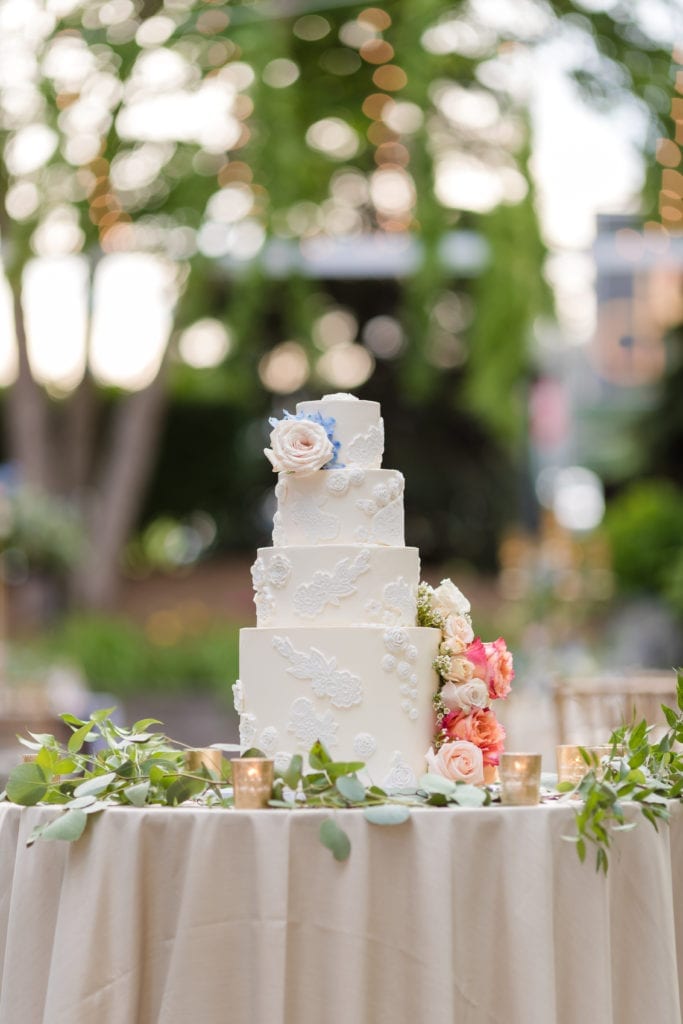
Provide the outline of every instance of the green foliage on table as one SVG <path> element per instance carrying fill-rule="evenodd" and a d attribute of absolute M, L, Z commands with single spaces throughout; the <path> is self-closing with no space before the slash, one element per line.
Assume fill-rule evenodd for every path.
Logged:
<path fill-rule="evenodd" d="M 233 807 L 231 762 L 224 758 L 220 773 L 209 769 L 187 770 L 183 746 L 152 730 L 159 720 L 144 718 L 129 728 L 114 724 L 111 708 L 94 712 L 87 720 L 68 714 L 60 716 L 72 733 L 65 746 L 52 735 L 31 733 L 20 741 L 32 754 L 35 760 L 14 767 L 1 798 L 24 806 L 51 805 L 61 808 L 64 814 L 34 829 L 28 841 L 58 839 L 73 841 L 81 836 L 91 815 L 113 805 L 140 807 L 155 805 L 172 807 L 192 800 L 205 807 Z M 576 836 L 564 837 L 575 843 L 580 860 L 584 862 L 589 844 L 595 847 L 597 869 L 607 872 L 609 851 L 614 833 L 632 829 L 636 823 L 626 819 L 624 802 L 632 802 L 655 827 L 669 817 L 667 801 L 683 798 L 683 671 L 677 678 L 677 709 L 663 708 L 669 728 L 659 741 L 650 744 L 651 727 L 644 721 L 613 732 L 611 755 L 600 764 L 584 752 L 588 771 L 580 783 L 557 787 L 583 800 L 576 812 Z M 334 811 L 361 809 L 370 825 L 393 826 L 404 824 L 415 806 L 478 808 L 491 805 L 495 797 L 494 787 L 477 787 L 429 773 L 422 776 L 417 787 L 394 793 L 363 781 L 364 762 L 335 762 L 323 744 L 317 740 L 308 753 L 309 772 L 304 770 L 304 757 L 294 754 L 286 768 L 276 771 L 270 806 L 291 811 L 317 809 L 333 812 L 320 823 L 319 838 L 339 862 L 349 858 L 351 843 Z M 236 754 L 236 746 L 215 744 L 215 748 Z M 254 747 L 241 756 L 266 756 Z"/>
<path fill-rule="evenodd" d="M 596 868 L 606 873 L 608 868 L 608 856 L 614 832 L 625 831 L 635 828 L 636 822 L 626 820 L 624 801 L 633 802 L 648 821 L 657 829 L 660 821 L 668 821 L 667 801 L 681 799 L 683 794 L 683 672 L 679 671 L 677 679 L 677 709 L 662 706 L 669 728 L 658 741 L 650 743 L 652 728 L 645 720 L 617 729 L 611 736 L 612 753 L 601 763 L 584 750 L 583 755 L 589 770 L 578 785 L 562 784 L 559 788 L 579 795 L 583 804 L 576 812 L 576 835 L 566 838 L 575 843 L 580 860 L 584 862 L 589 844 L 595 847 L 596 855 Z"/>

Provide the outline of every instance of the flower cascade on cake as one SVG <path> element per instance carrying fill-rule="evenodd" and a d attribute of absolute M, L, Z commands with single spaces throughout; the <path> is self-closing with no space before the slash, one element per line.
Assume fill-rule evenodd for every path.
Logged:
<path fill-rule="evenodd" d="M 440 679 L 439 688 L 434 697 L 436 723 L 433 743 L 426 756 L 429 771 L 453 780 L 479 785 L 492 780 L 504 747 L 505 731 L 491 707 L 492 701 L 508 697 L 514 675 L 512 656 L 502 638 L 486 643 L 474 635 L 470 614 L 470 603 L 450 579 L 446 579 L 436 588 L 421 582 L 418 592 L 418 625 L 438 628 L 441 632 L 441 641 L 434 667 Z"/>
<path fill-rule="evenodd" d="M 322 469 L 344 468 L 338 460 L 338 452 L 340 444 L 334 437 L 335 419 L 323 417 L 321 413 L 307 414 L 301 412 L 293 415 L 285 410 L 283 419 L 269 418 L 269 424 L 273 428 L 270 436 L 271 448 L 263 449 L 275 472 L 297 473 L 301 475 L 310 474 Z"/>

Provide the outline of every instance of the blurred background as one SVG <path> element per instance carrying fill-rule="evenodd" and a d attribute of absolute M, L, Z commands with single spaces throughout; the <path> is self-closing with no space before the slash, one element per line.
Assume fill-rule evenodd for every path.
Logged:
<path fill-rule="evenodd" d="M 237 629 L 254 622 L 249 569 L 257 545 L 270 543 L 273 477 L 263 453 L 269 416 L 331 390 L 382 402 L 387 441 L 384 464 L 406 474 L 406 541 L 421 548 L 425 579 L 450 575 L 472 599 L 475 630 L 488 640 L 504 634 L 515 655 L 518 678 L 503 717 L 518 744 L 536 731 L 554 743 L 553 686 L 558 677 L 668 669 L 683 660 L 683 361 L 683 85 L 681 0 L 391 0 L 379 8 L 333 0 L 85 0 L 0 0 L 0 404 L 0 745 L 25 727 L 52 732 L 55 712 L 117 703 L 125 717 L 154 714 L 176 738 L 202 745 L 236 736 L 229 688 L 237 675 Z"/>

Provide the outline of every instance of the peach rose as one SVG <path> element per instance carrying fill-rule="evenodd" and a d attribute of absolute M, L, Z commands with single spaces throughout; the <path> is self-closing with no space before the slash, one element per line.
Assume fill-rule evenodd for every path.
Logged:
<path fill-rule="evenodd" d="M 452 614 L 445 617 L 443 628 L 443 642 L 450 652 L 455 653 L 461 653 L 474 638 L 472 627 L 469 617 L 462 615 Z"/>
<path fill-rule="evenodd" d="M 468 713 L 460 711 L 452 711 L 443 718 L 441 725 L 451 740 L 465 740 L 473 743 L 482 750 L 484 765 L 498 765 L 499 757 L 504 748 L 505 730 L 491 710 L 487 709 L 475 709 Z"/>
<path fill-rule="evenodd" d="M 449 666 L 445 676 L 446 680 L 456 683 L 468 682 L 472 678 L 473 672 L 473 667 L 471 663 L 464 654 L 449 654 Z"/>
<path fill-rule="evenodd" d="M 477 746 L 470 742 L 463 740 L 444 743 L 435 754 L 433 747 L 425 754 L 429 771 L 456 782 L 464 782 L 476 785 L 484 783 L 484 769 L 482 752 Z"/>
<path fill-rule="evenodd" d="M 439 694 L 444 704 L 452 711 L 458 710 L 468 712 L 475 708 L 481 708 L 488 707 L 490 700 L 488 688 L 482 680 L 473 680 L 458 684 L 451 681 L 445 683 Z"/>
<path fill-rule="evenodd" d="M 486 679 L 491 699 L 504 698 L 509 694 L 514 674 L 512 655 L 507 648 L 503 638 L 499 638 L 495 641 L 484 644 L 487 661 L 487 674 Z"/>
<path fill-rule="evenodd" d="M 334 448 L 322 424 L 311 421 L 291 418 L 276 421 L 270 436 L 272 448 L 265 448 L 264 452 L 276 472 L 290 472 L 304 475 L 317 471 L 334 457 Z"/>

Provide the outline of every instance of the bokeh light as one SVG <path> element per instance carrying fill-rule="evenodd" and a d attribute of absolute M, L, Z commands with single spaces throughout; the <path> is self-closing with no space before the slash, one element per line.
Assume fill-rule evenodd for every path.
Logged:
<path fill-rule="evenodd" d="M 316 364 L 316 373 L 329 384 L 342 390 L 351 390 L 359 387 L 370 378 L 374 370 L 375 363 L 373 357 L 367 349 L 360 345 L 354 344 L 337 344 L 326 351 L 318 360 Z"/>
<path fill-rule="evenodd" d="M 260 379 L 267 390 L 277 394 L 290 394 L 300 389 L 307 381 L 309 374 L 309 366 L 306 352 L 298 342 L 290 340 L 277 345 L 260 360 L 258 370 Z"/>
<path fill-rule="evenodd" d="M 232 339 L 227 328 L 221 321 L 207 317 L 197 321 L 182 333 L 179 340 L 179 353 L 183 361 L 194 368 L 210 368 L 221 364 L 231 350 Z"/>

